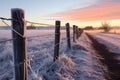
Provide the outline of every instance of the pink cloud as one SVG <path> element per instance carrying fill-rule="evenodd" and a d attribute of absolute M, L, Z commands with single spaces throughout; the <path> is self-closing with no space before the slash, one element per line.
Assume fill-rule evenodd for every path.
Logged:
<path fill-rule="evenodd" d="M 99 1 L 93 5 L 83 8 L 76 9 L 72 10 L 65 11 L 65 12 L 58 13 L 51 15 L 54 17 L 61 17 L 63 19 L 67 20 L 71 20 L 86 21 L 96 21 L 107 20 L 120 19 L 120 0 L 106 0 L 102 1 Z"/>

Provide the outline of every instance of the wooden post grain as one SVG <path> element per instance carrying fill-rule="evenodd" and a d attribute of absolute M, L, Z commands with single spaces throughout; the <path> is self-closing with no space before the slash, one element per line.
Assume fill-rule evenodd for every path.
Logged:
<path fill-rule="evenodd" d="M 11 9 L 12 24 L 13 29 L 12 32 L 13 39 L 15 39 L 13 42 L 14 57 L 15 71 L 15 80 L 27 80 L 27 65 L 26 50 L 26 37 L 25 39 L 26 35 L 25 36 L 26 29 L 24 19 L 24 11 L 22 9 L 14 8 L 16 9 Z"/>
<path fill-rule="evenodd" d="M 67 45 L 68 49 L 71 49 L 71 45 L 70 38 L 70 27 L 69 23 L 66 23 L 66 29 L 67 41 Z"/>
<path fill-rule="evenodd" d="M 58 60 L 59 56 L 59 51 L 60 39 L 60 24 L 61 22 L 60 21 L 56 21 L 55 26 L 55 41 L 54 54 L 54 61 Z"/>

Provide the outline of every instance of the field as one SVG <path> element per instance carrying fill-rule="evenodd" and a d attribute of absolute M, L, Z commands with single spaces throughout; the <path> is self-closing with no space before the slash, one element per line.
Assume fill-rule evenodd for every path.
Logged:
<path fill-rule="evenodd" d="M 61 30 L 60 47 L 60 56 L 58 61 L 54 62 L 53 63 L 54 47 L 55 47 L 54 43 L 54 39 L 55 35 L 54 30 L 27 30 L 27 56 L 28 62 L 27 60 L 28 72 L 28 80 L 119 80 L 120 78 L 120 68 L 120 38 L 119 34 L 107 33 L 101 33 L 101 31 L 86 31 L 79 38 L 74 44 L 73 39 L 73 33 L 71 29 L 71 43 L 72 49 L 70 50 L 67 49 L 66 35 L 66 31 L 65 30 Z M 0 43 L 0 69 L 0 80 L 14 80 L 14 74 L 15 76 L 14 69 L 14 58 L 12 41 L 6 41 L 8 42 L 4 42 Z M 7 39 L 11 39 L 11 31 L 9 30 L 0 30 L 0 41 L 6 40 Z M 115 60 L 117 62 L 111 62 L 115 64 L 109 64 L 109 60 L 113 61 Z M 99 54 L 105 52 L 110 53 L 110 54 Z M 108 49 L 106 50 L 105 50 L 100 47 L 104 47 L 103 46 Z M 110 56 L 111 59 L 110 59 L 104 55 Z M 97 49 L 96 49 L 96 47 L 100 48 L 103 50 Z M 112 56 L 111 58 L 111 54 L 114 54 L 113 58 Z M 109 73 L 111 72 L 114 73 L 113 75 Z M 114 72 L 116 69 L 118 73 Z M 116 68 L 113 72 L 112 68 L 113 69 Z M 95 46 L 97 45 L 102 45 L 100 46 Z M 114 32 L 117 33 L 120 31 L 116 32 L 118 31 Z M 86 32 L 87 32 L 88 35 L 86 35 Z M 113 67 L 109 67 L 110 65 Z M 114 75 L 115 73 L 116 75 L 115 77 Z M 115 67 L 112 66 L 117 66 Z"/>

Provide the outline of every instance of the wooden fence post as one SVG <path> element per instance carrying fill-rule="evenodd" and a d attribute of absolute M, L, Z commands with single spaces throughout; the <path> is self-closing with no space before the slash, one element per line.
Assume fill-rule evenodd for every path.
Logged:
<path fill-rule="evenodd" d="M 22 9 L 16 8 L 15 9 L 11 9 L 12 24 L 13 29 L 12 31 L 12 35 L 13 39 L 15 39 L 13 42 L 14 59 L 15 69 L 15 80 L 27 80 L 27 65 L 26 50 L 26 38 L 25 31 L 26 33 L 26 28 L 24 20 L 24 11 Z"/>
<path fill-rule="evenodd" d="M 75 42 L 76 34 L 76 27 L 77 26 L 73 25 L 73 42 Z"/>
<path fill-rule="evenodd" d="M 54 54 L 54 61 L 56 61 L 59 57 L 59 51 L 60 39 L 60 24 L 61 22 L 60 21 L 56 21 L 55 26 L 55 41 Z"/>
<path fill-rule="evenodd" d="M 70 38 L 70 27 L 69 23 L 66 23 L 66 31 L 67 39 L 67 43 L 68 49 L 71 49 L 71 45 Z"/>

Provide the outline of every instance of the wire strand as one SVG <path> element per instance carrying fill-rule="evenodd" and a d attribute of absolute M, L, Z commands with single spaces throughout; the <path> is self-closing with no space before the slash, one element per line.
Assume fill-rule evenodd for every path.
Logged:
<path fill-rule="evenodd" d="M 25 38 L 25 37 L 15 30 L 11 28 L 9 29 L 13 31 L 14 31 L 14 32 L 23 38 Z M 12 27 L 8 24 L 7 24 L 3 19 L 2 21 L 3 23 L 10 27 Z"/>
<path fill-rule="evenodd" d="M 6 18 L 0 17 L 1 20 L 13 20 L 9 18 Z"/>
<path fill-rule="evenodd" d="M 30 21 L 25 21 L 28 23 L 41 25 L 53 26 L 54 26 L 54 25 L 42 23 L 38 23 Z"/>

